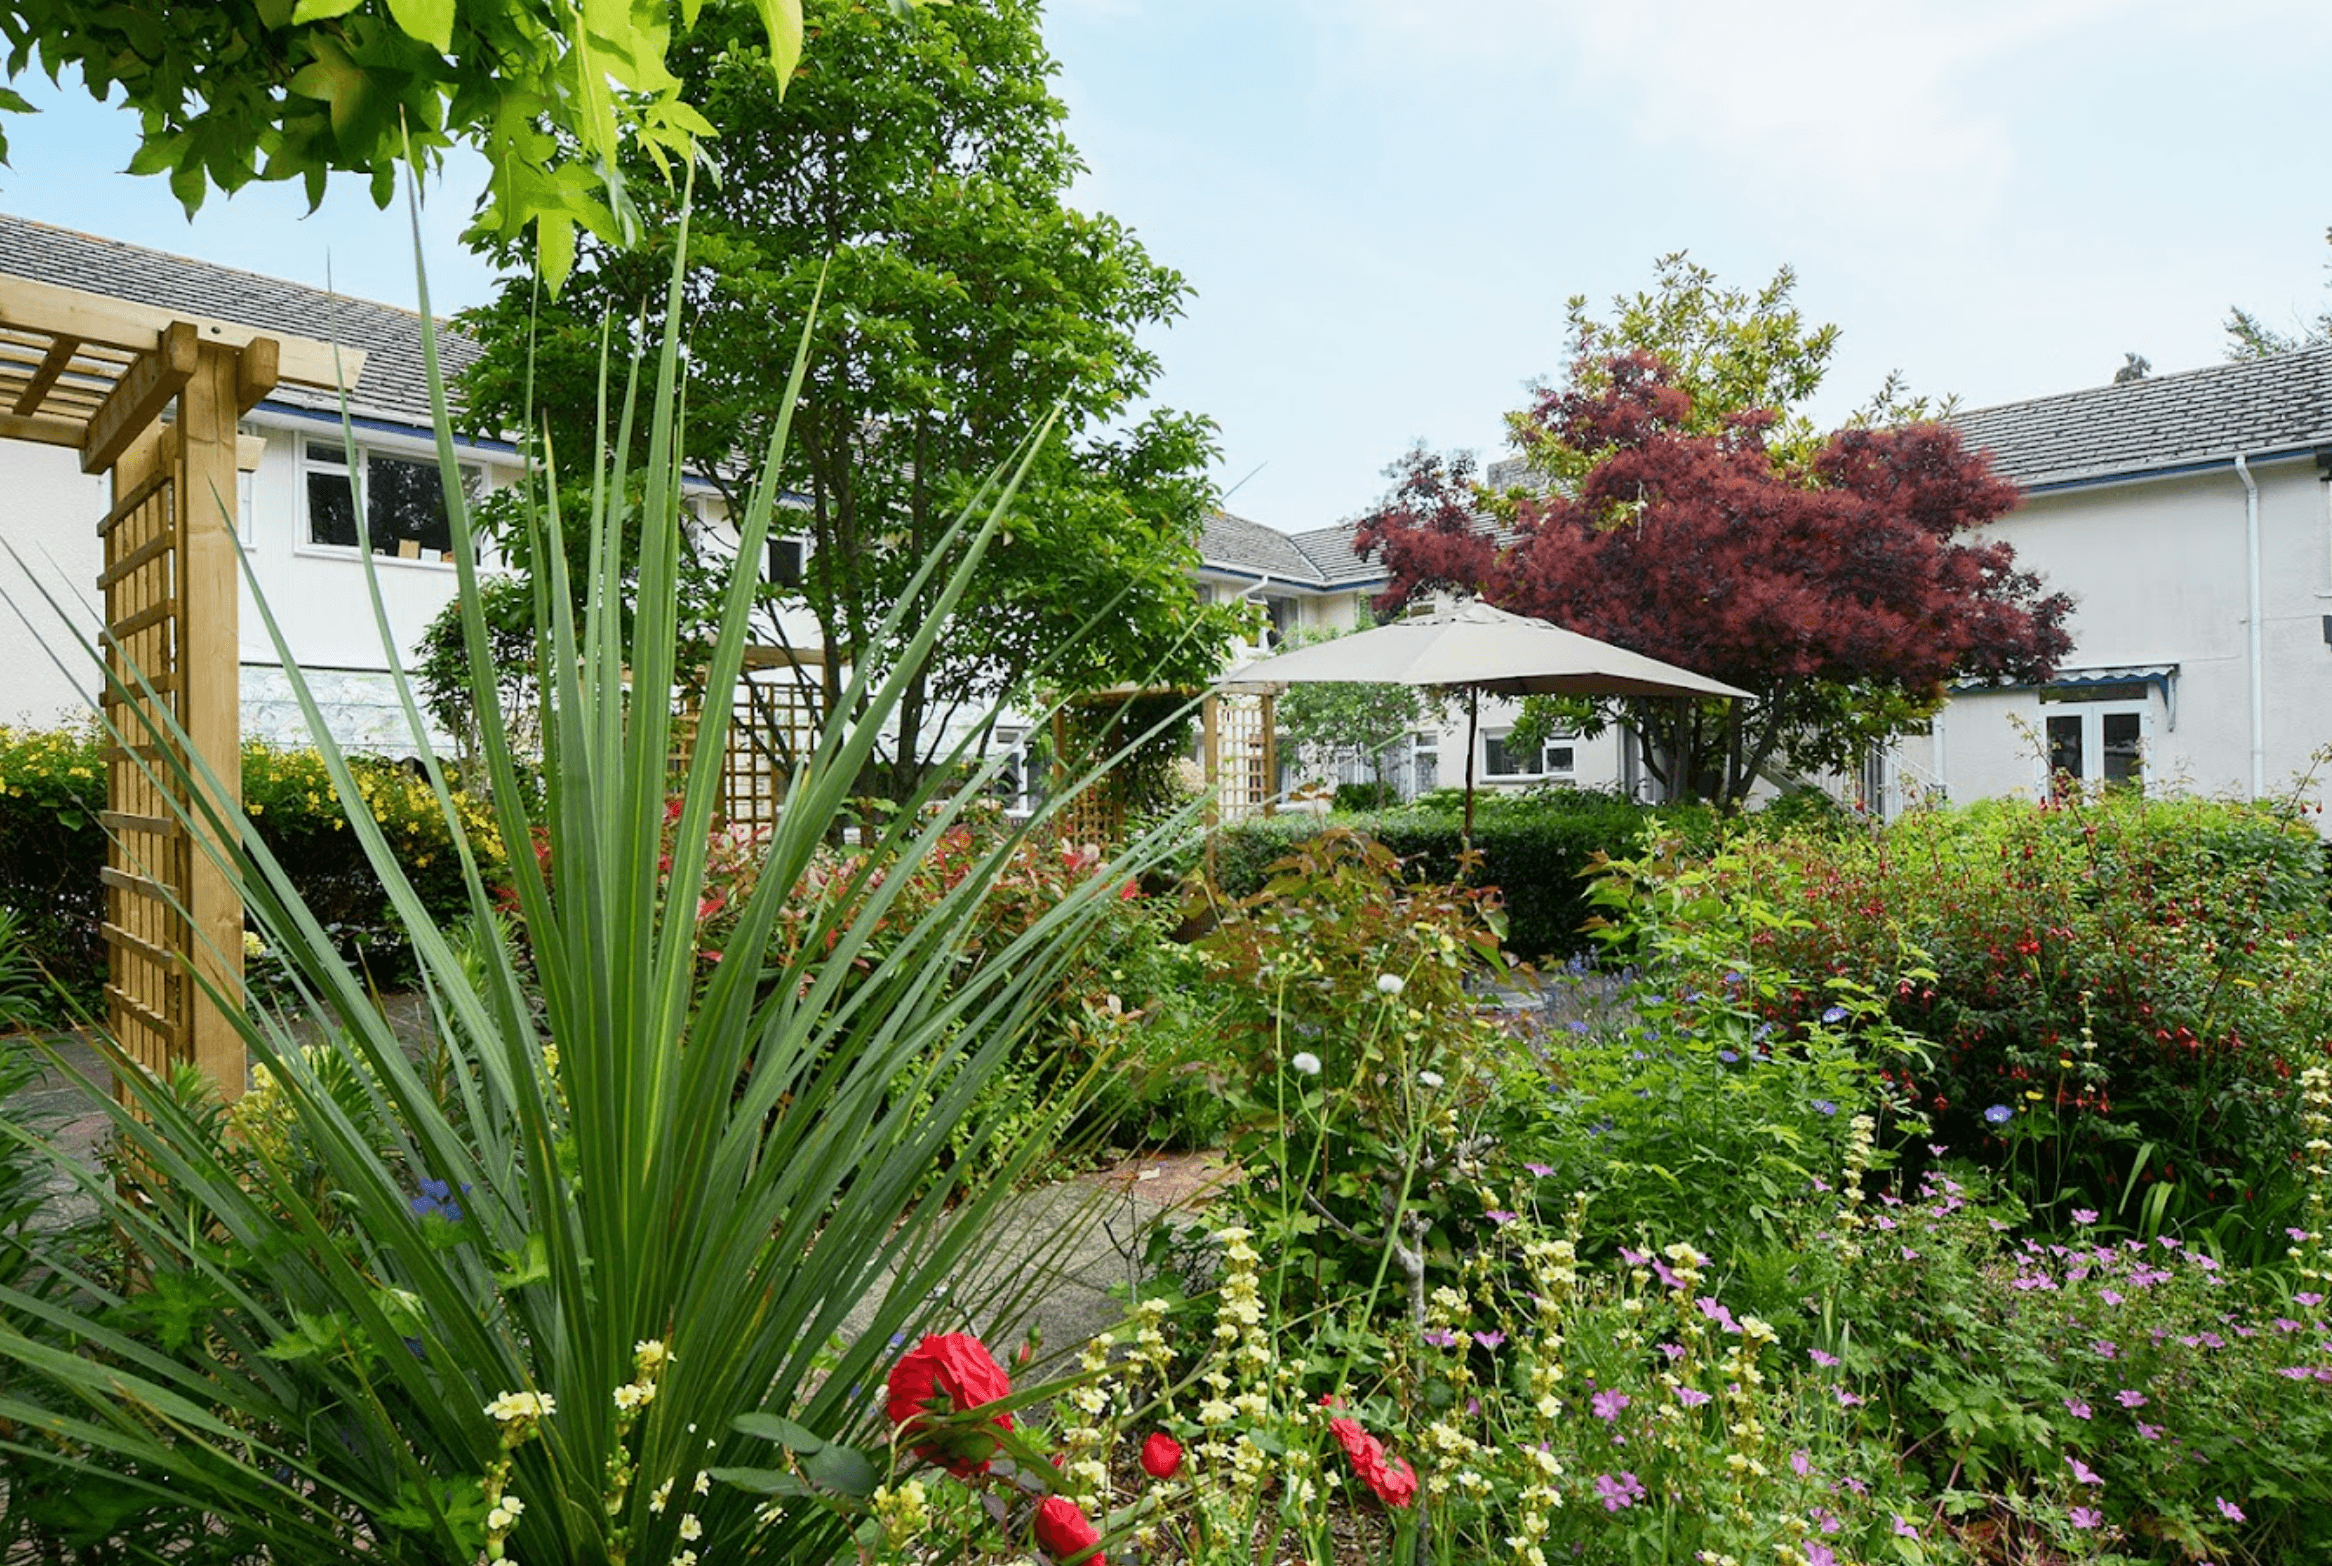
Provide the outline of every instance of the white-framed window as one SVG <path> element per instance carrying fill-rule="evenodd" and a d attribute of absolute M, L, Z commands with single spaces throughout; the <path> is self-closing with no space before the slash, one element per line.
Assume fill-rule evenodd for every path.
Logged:
<path fill-rule="evenodd" d="M 1265 644 L 1267 648 L 1278 649 L 1288 645 L 1288 639 L 1300 623 L 1301 614 L 1298 602 L 1294 597 L 1267 595 L 1265 601 L 1269 622 Z"/>
<path fill-rule="evenodd" d="M 362 467 L 367 528 L 374 553 L 410 560 L 452 562 L 452 538 L 438 466 L 434 459 L 358 446 L 356 456 Z M 340 442 L 309 438 L 301 440 L 301 486 L 304 511 L 303 544 L 354 549 L 358 542 L 356 495 L 345 448 Z M 459 468 L 466 498 L 474 504 L 484 493 L 484 470 L 472 464 Z"/>
<path fill-rule="evenodd" d="M 1001 766 L 989 785 L 989 793 L 1001 803 L 1007 812 L 1017 815 L 1028 813 L 1043 796 L 1042 781 L 1034 775 L 1028 750 L 1034 731 L 1025 727 L 1000 725 L 992 731 L 990 743 L 992 759 L 1001 759 Z"/>
<path fill-rule="evenodd" d="M 2148 687 L 2140 681 L 2121 685 L 2097 685 L 2042 692 L 2042 732 L 2046 748 L 2047 784 L 2061 778 L 2092 785 L 2140 784 L 2143 780 L 2143 757 L 2152 737 L 2153 705 Z"/>
<path fill-rule="evenodd" d="M 1412 736 L 1410 759 L 1413 795 L 1422 795 L 1438 788 L 1440 735 L 1431 731 L 1420 731 Z"/>
<path fill-rule="evenodd" d="M 797 590 L 804 583 L 811 546 L 809 538 L 802 535 L 772 535 L 768 541 L 768 554 L 764 578 L 770 585 Z"/>
<path fill-rule="evenodd" d="M 1549 737 L 1535 756 L 1526 752 L 1517 754 L 1508 743 L 1510 731 L 1487 731 L 1483 737 L 1482 775 L 1492 780 L 1569 781 L 1576 775 L 1576 736 L 1573 731 L 1559 730 Z"/>

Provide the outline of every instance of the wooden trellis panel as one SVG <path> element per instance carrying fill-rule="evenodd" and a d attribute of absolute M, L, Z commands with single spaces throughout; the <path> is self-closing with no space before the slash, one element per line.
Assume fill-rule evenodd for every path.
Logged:
<path fill-rule="evenodd" d="M 185 756 L 166 735 L 179 716 L 182 685 L 179 520 L 175 431 L 154 430 L 121 461 L 114 474 L 115 506 L 99 523 L 105 565 L 98 581 L 104 597 L 109 688 L 103 699 L 109 728 L 118 738 L 108 752 L 104 936 L 108 949 L 108 1010 L 113 1032 L 129 1056 L 157 1074 L 191 1050 L 189 980 L 180 959 L 192 941 L 185 910 L 192 847 L 174 808 L 168 779 Z"/>
<path fill-rule="evenodd" d="M 154 1072 L 189 1059 L 213 1078 L 230 1101 L 244 1087 L 244 1049 L 228 1015 L 203 998 L 206 984 L 236 1005 L 242 993 L 242 906 L 236 878 L 200 842 L 203 814 L 193 800 L 201 758 L 217 781 L 210 809 L 229 822 L 240 813 L 239 649 L 236 548 L 237 418 L 248 388 L 242 350 L 194 341 L 189 329 L 178 353 L 167 335 L 156 356 L 178 400 L 178 420 L 168 427 L 144 423 L 113 460 L 113 507 L 101 522 L 109 729 L 106 892 L 109 1024 L 129 1055 Z M 144 397 L 171 395 L 155 386 Z"/>
<path fill-rule="evenodd" d="M 814 660 L 806 658 L 797 663 L 779 655 L 745 671 L 734 694 L 722 781 L 722 811 L 729 824 L 761 828 L 774 826 L 797 763 L 816 748 L 820 731 L 819 686 Z"/>
<path fill-rule="evenodd" d="M 1220 824 L 1273 813 L 1277 794 L 1276 699 L 1272 694 L 1216 693 L 1206 696 L 1203 712 L 1202 763 L 1208 785 L 1214 790 L 1214 819 Z"/>

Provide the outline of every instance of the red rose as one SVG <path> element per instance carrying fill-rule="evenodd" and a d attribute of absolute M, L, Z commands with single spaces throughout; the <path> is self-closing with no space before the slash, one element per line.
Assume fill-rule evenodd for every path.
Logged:
<path fill-rule="evenodd" d="M 1346 1454 L 1357 1474 L 1386 1505 L 1397 1508 L 1407 1506 L 1415 1494 L 1417 1483 L 1414 1472 L 1404 1460 L 1387 1458 L 1381 1443 L 1353 1420 L 1341 1418 L 1330 1421 L 1330 1430 Z"/>
<path fill-rule="evenodd" d="M 1140 1456 L 1140 1463 L 1145 1472 L 1159 1480 L 1171 1480 L 1179 1470 L 1183 1456 L 1183 1447 L 1163 1430 L 1151 1434 L 1144 1443 Z"/>
<path fill-rule="evenodd" d="M 1037 1505 L 1033 1521 L 1035 1535 L 1041 1546 L 1059 1561 L 1078 1560 L 1081 1566 L 1106 1566 L 1106 1557 L 1097 1552 L 1101 1535 L 1070 1499 L 1055 1495 L 1046 1498 Z"/>
<path fill-rule="evenodd" d="M 925 1414 L 944 1415 L 976 1408 L 1008 1396 L 1012 1388 L 1007 1374 L 977 1337 L 967 1334 L 930 1335 L 896 1362 L 888 1377 L 887 1417 L 906 1435 L 927 1424 Z M 956 1431 L 939 1434 L 912 1447 L 916 1454 L 962 1477 L 986 1470 L 995 1444 L 978 1432 Z M 992 1423 L 1006 1430 L 1014 1427 L 1009 1412 L 996 1415 Z"/>

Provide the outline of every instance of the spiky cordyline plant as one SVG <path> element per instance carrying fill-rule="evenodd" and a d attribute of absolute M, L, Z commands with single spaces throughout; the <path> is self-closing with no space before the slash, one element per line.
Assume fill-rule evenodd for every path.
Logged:
<path fill-rule="evenodd" d="M 145 1194 L 93 1185 L 138 1258 L 134 1287 L 90 1279 L 79 1310 L 0 1290 L 0 1306 L 47 1332 L 0 1327 L 0 1344 L 41 1390 L 0 1396 L 19 1484 L 84 1483 L 189 1519 L 182 1548 L 306 1561 L 352 1554 L 467 1563 L 490 1543 L 525 1561 L 826 1560 L 840 1524 L 814 1507 L 756 1518 L 757 1497 L 695 1482 L 700 1471 L 765 1450 L 730 1433 L 736 1414 L 773 1409 L 823 1434 L 862 1434 L 891 1334 L 911 1328 L 971 1259 L 1006 1180 L 971 1189 L 957 1172 L 978 1163 L 1009 1176 L 1070 1105 L 1052 1104 L 1027 1142 L 949 1164 L 948 1142 L 993 1143 L 989 1088 L 1116 888 L 1176 845 L 1185 817 L 1138 841 L 1001 951 L 967 961 L 964 940 L 989 884 L 1016 846 L 1005 841 L 853 976 L 913 867 L 979 797 L 982 776 L 896 813 L 860 865 L 860 895 L 828 899 L 779 972 L 761 966 L 786 895 L 838 824 L 897 692 L 872 689 L 861 722 L 830 721 L 799 771 L 724 960 L 705 974 L 694 937 L 728 709 L 711 700 L 684 775 L 673 775 L 676 591 L 682 544 L 676 337 L 667 332 L 657 360 L 644 471 L 631 473 L 622 438 L 592 466 L 588 585 L 577 624 L 554 502 L 541 507 L 537 636 L 545 689 L 546 790 L 531 820 L 499 710 L 432 333 L 424 337 L 479 717 L 520 919 L 512 935 L 471 858 L 410 692 L 400 687 L 409 724 L 464 860 L 473 918 L 465 939 L 434 928 L 374 824 L 271 616 L 267 623 L 350 819 L 408 930 L 445 1065 L 438 1080 L 415 1064 L 254 833 L 210 803 L 215 782 L 195 763 L 196 817 L 233 841 L 254 919 L 361 1070 L 332 1092 L 280 1022 L 231 1009 L 306 1148 L 308 1179 L 205 1131 L 201 1109 L 130 1069 L 115 1131 Z M 704 688 L 734 687 L 773 499 L 782 424 L 746 514 Z M 1011 504 L 1018 468 L 993 476 L 959 524 L 967 555 L 926 621 L 886 625 L 915 667 Z M 515 1390 L 548 1393 L 557 1408 L 512 1449 L 485 1405 Z M 481 1478 L 503 1463 L 522 1509 L 506 1540 L 489 1537 Z M 615 1391 L 639 1379 L 637 1344 L 668 1345 L 651 1402 L 620 1418 Z M 834 1358 L 845 1316 L 866 1298 L 875 1304 Z M 174 1331 L 117 1326 L 123 1306 Z M 633 424 L 637 373 L 626 382 L 620 429 Z M 415 1201 L 424 1181 L 445 1182 L 444 1202 Z M 523 848 L 540 828 L 548 867 Z"/>

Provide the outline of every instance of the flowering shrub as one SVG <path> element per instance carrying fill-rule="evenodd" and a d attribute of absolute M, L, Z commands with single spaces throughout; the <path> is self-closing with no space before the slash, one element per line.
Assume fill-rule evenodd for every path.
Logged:
<path fill-rule="evenodd" d="M 1931 1058 L 1880 1062 L 1948 1143 L 2012 1173 L 2029 1204 L 2059 1224 L 2071 1207 L 2093 1207 L 2140 1227 L 2206 1226 L 2230 1254 L 2267 1255 L 2292 1215 L 2298 1103 L 2292 1080 L 2332 1038 L 2332 932 L 2320 844 L 2308 827 L 2266 809 L 2119 794 L 2036 805 L 2002 801 L 1909 816 L 1880 835 L 1738 839 L 1701 871 L 1697 894 L 1677 904 L 1680 919 L 1748 939 L 1765 967 L 1787 979 L 1757 996 L 1762 1018 L 1786 1032 L 1807 1028 L 1848 981 L 1881 1000 L 1894 1025 L 1935 1041 Z M 1713 953 L 1690 981 L 1712 991 L 1724 976 Z"/>
<path fill-rule="evenodd" d="M 1300 844 L 1258 893 L 1219 910 L 1220 922 L 1198 944 L 1222 1003 L 1221 1030 L 1245 1068 L 1227 1088 L 1242 1126 L 1233 1148 L 1249 1164 L 1249 1180 L 1236 1197 L 1265 1241 L 1290 1307 L 1339 1298 L 1347 1283 L 1383 1278 L 1386 1235 L 1397 1236 L 1398 1281 L 1418 1311 L 1429 1258 L 1456 1244 L 1458 1226 L 1479 1221 L 1473 1204 L 1450 1206 L 1446 1195 L 1479 1156 L 1475 1132 L 1500 1034 L 1493 1019 L 1478 1012 L 1471 984 L 1506 972 L 1500 948 L 1503 924 L 1495 896 L 1477 889 L 1403 881 L 1399 863 L 1386 847 L 1347 829 L 1332 828 Z"/>
<path fill-rule="evenodd" d="M 48 731 L 0 727 L 0 905 L 18 913 L 27 950 L 71 989 L 93 1000 L 103 979 L 106 953 L 97 933 L 103 916 L 104 833 L 98 816 L 105 807 L 104 741 L 94 724 Z M 281 750 L 252 742 L 243 751 L 242 786 L 247 815 L 315 914 L 349 957 L 362 957 L 376 981 L 391 982 L 405 966 L 405 938 L 314 750 Z M 422 780 L 387 762 L 352 757 L 351 764 L 361 797 L 426 906 L 443 921 L 467 912 L 461 867 L 434 795 Z M 500 872 L 499 839 L 482 804 L 456 796 L 461 828 L 489 877 Z"/>

